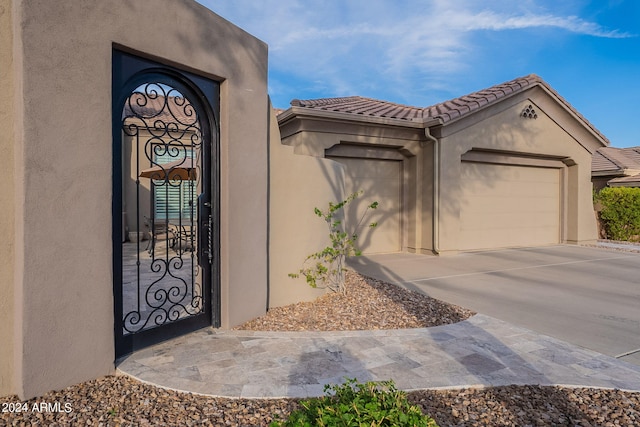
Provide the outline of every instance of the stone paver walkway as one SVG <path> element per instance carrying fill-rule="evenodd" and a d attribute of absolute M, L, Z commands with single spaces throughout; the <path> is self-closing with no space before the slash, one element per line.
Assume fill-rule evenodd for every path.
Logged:
<path fill-rule="evenodd" d="M 446 388 L 469 386 L 491 386 L 515 384 L 564 385 L 615 388 L 640 391 L 640 367 L 530 331 L 484 315 L 476 315 L 466 321 L 451 325 L 420 329 L 342 332 L 266 332 L 203 330 L 134 353 L 119 365 L 119 371 L 143 381 L 174 389 L 210 395 L 230 397 L 263 398 L 321 396 L 325 384 L 341 382 L 347 377 L 356 377 L 359 381 L 393 379 L 399 389 Z"/>

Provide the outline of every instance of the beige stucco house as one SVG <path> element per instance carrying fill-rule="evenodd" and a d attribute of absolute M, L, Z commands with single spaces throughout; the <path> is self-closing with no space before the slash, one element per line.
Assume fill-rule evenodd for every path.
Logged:
<path fill-rule="evenodd" d="M 359 188 L 366 193 L 349 215 L 354 215 L 366 200 L 378 200 L 381 206 L 372 219 L 380 224 L 373 234 L 362 234 L 361 244 L 366 253 L 404 251 L 429 254 L 454 254 L 460 251 L 593 240 L 597 237 L 591 203 L 590 165 L 592 153 L 608 141 L 550 87 L 536 76 L 529 76 L 429 108 L 416 108 L 356 97 L 295 102 L 276 117 L 267 95 L 267 45 L 192 0 L 92 1 L 0 0 L 0 117 L 3 181 L 0 197 L 0 344 L 0 395 L 15 394 L 27 398 L 114 372 L 119 358 L 155 342 L 205 327 L 229 328 L 266 313 L 267 308 L 312 298 L 320 292 L 286 276 L 299 268 L 305 256 L 326 243 L 326 225 L 312 214 L 314 207 L 340 200 Z M 143 232 L 155 239 L 156 247 L 138 237 Z M 166 227 L 156 231 L 149 219 Z"/>
<path fill-rule="evenodd" d="M 596 238 L 590 179 L 592 154 L 599 148 L 608 145 L 608 140 L 546 83 L 536 75 L 530 75 L 430 107 L 419 108 L 359 97 L 291 101 L 291 107 L 278 116 L 282 142 L 298 154 L 334 160 L 344 166 L 346 192 L 363 190 L 367 198 L 379 201 L 380 206 L 374 216 L 380 225 L 369 235 L 364 235 L 361 243 L 365 253 L 404 251 L 419 253 L 453 254 L 463 251 L 564 243 L 582 243 Z"/>

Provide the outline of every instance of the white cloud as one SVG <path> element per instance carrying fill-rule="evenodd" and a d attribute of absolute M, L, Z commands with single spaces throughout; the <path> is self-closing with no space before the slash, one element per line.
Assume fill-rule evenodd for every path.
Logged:
<path fill-rule="evenodd" d="M 421 81 L 422 88 L 439 88 L 446 85 L 447 75 L 464 72 L 474 63 L 475 53 L 483 48 L 478 41 L 478 35 L 495 32 L 531 30 L 542 31 L 537 38 L 543 40 L 550 36 L 547 30 L 555 30 L 552 37 L 562 37 L 558 30 L 574 34 L 610 38 L 630 37 L 627 33 L 611 30 L 573 15 L 554 14 L 539 6 L 540 1 L 487 0 L 480 2 L 469 0 L 424 0 L 398 3 L 394 0 L 327 0 L 322 2 L 273 0 L 260 2 L 236 0 L 221 1 L 201 0 L 206 6 L 267 42 L 270 48 L 270 66 L 272 70 L 283 71 L 308 81 L 310 87 L 320 81 L 326 90 L 325 96 L 362 94 L 364 88 L 374 80 L 373 76 L 383 76 L 399 90 L 415 90 L 415 81 Z"/>
<path fill-rule="evenodd" d="M 562 29 L 575 33 L 580 34 L 598 37 L 611 38 L 622 38 L 631 37 L 631 34 L 620 32 L 617 30 L 608 30 L 595 23 L 585 21 L 576 16 L 571 16 L 565 17 L 550 15 L 539 15 L 529 14 L 518 16 L 503 15 L 488 11 L 484 11 L 477 14 L 463 15 L 457 20 L 461 30 L 467 31 L 482 30 L 498 30 L 520 29 L 550 27 Z"/>

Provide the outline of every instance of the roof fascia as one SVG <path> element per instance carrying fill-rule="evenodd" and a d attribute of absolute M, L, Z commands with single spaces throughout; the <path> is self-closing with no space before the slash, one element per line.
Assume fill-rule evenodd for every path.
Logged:
<path fill-rule="evenodd" d="M 621 170 L 605 170 L 603 171 L 592 171 L 591 175 L 594 176 L 626 176 L 625 172 Z"/>

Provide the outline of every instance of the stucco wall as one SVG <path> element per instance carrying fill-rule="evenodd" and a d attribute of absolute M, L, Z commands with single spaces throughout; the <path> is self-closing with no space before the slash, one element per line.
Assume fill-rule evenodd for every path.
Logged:
<path fill-rule="evenodd" d="M 12 143 L 16 149 L 17 176 L 14 185 L 17 222 L 12 235 L 17 243 L 14 262 L 1 269 L 13 284 L 16 342 L 13 363 L 16 380 L 9 389 L 25 398 L 114 371 L 111 218 L 112 171 L 111 106 L 111 65 L 113 44 L 221 81 L 221 241 L 222 327 L 230 327 L 264 312 L 266 303 L 267 249 L 267 48 L 265 44 L 191 0 L 155 0 L 124 2 L 117 0 L 52 2 L 47 0 L 2 0 L 3 10 L 14 8 L 11 23 L 3 13 L 2 64 L 12 63 L 5 46 L 6 23 L 15 26 L 13 44 L 16 50 L 12 77 L 2 79 L 2 89 L 14 84 L 22 89 L 13 118 L 17 125 Z M 2 156 L 3 170 L 11 169 L 11 157 Z M 2 363 L 2 383 L 6 385 L 6 363 Z"/>
<path fill-rule="evenodd" d="M 615 178 L 614 176 L 610 176 L 600 177 L 599 176 L 595 177 L 592 176 L 591 180 L 592 182 L 593 187 L 595 191 L 599 191 L 607 186 L 608 181 Z"/>
<path fill-rule="evenodd" d="M 435 188 L 434 183 L 437 179 L 434 175 L 438 170 L 435 163 L 435 145 L 432 140 L 423 149 L 421 162 L 422 168 L 417 169 L 422 172 L 418 177 L 422 184 L 422 191 L 418 193 L 416 236 L 415 248 L 412 252 L 427 254 L 433 253 L 434 242 L 433 239 L 434 224 L 433 220 L 434 216 L 434 194 Z"/>
<path fill-rule="evenodd" d="M 270 163 L 270 233 L 269 242 L 270 264 L 270 286 L 269 303 L 270 307 L 277 307 L 300 301 L 309 301 L 324 293 L 324 290 L 311 288 L 303 278 L 291 279 L 288 274 L 298 272 L 307 255 L 316 252 L 329 244 L 327 224 L 313 213 L 315 207 L 325 209 L 329 202 L 336 202 L 344 199 L 344 170 L 340 164 L 331 160 L 311 156 L 294 154 L 294 148 L 281 143 L 279 130 L 275 114 L 272 114 L 271 122 Z"/>
<path fill-rule="evenodd" d="M 12 3 L 8 0 L 0 0 L 0 91 L 3 95 L 3 100 L 0 104 L 0 127 L 2 134 L 0 141 L 0 149 L 2 153 L 3 185 L 0 186 L 0 235 L 4 237 L 3 242 L 0 246 L 0 259 L 2 263 L 0 270 L 0 344 L 0 395 L 9 394 L 14 388 L 14 375 L 15 369 L 13 353 L 17 345 L 14 335 L 14 300 L 15 296 L 13 287 L 15 269 L 9 267 L 14 265 L 16 258 L 16 241 L 15 214 L 19 208 L 16 204 L 15 194 L 16 188 L 15 151 L 20 149 L 13 144 L 16 130 L 19 126 L 14 109 L 19 108 L 18 101 L 15 96 L 19 89 L 12 74 L 20 69 L 20 59 L 14 57 L 12 7 Z"/>
<path fill-rule="evenodd" d="M 439 217 L 439 240 L 441 254 L 454 253 L 459 249 L 461 236 L 459 225 L 461 202 L 461 155 L 472 149 L 498 150 L 530 154 L 534 156 L 569 158 L 568 165 L 563 167 L 566 178 L 563 201 L 564 219 L 561 242 L 573 243 L 596 240 L 596 226 L 593 214 L 590 175 L 592 151 L 601 146 L 594 137 L 588 135 L 574 119 L 541 89 L 535 89 L 520 94 L 469 118 L 447 126 L 440 132 L 441 166 Z M 520 117 L 521 112 L 529 105 L 533 106 L 539 117 L 533 119 Z"/>
<path fill-rule="evenodd" d="M 279 116 L 281 134 L 283 143 L 293 147 L 293 152 L 301 157 L 306 156 L 354 159 L 377 159 L 382 161 L 393 160 L 402 162 L 400 192 L 398 198 L 393 198 L 394 202 L 386 203 L 382 200 L 377 200 L 380 196 L 366 189 L 367 185 L 377 185 L 374 179 L 366 178 L 367 183 L 363 188 L 361 182 L 353 188 L 365 190 L 362 201 L 380 201 L 378 210 L 370 214 L 370 220 L 380 224 L 399 210 L 400 224 L 400 232 L 388 230 L 383 226 L 369 230 L 372 240 L 369 246 L 366 234 L 361 234 L 361 248 L 365 254 L 370 250 L 372 254 L 379 243 L 399 240 L 401 245 L 400 250 L 421 251 L 422 245 L 422 224 L 430 214 L 422 212 L 418 205 L 431 206 L 432 188 L 417 178 L 423 176 L 425 166 L 432 172 L 429 157 L 430 150 L 421 123 L 382 118 L 359 117 L 350 115 L 328 113 L 324 116 L 310 117 L 304 108 L 293 107 Z M 353 216 L 355 223 L 360 216 Z M 348 173 L 345 179 L 351 179 Z"/>

